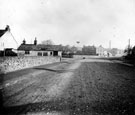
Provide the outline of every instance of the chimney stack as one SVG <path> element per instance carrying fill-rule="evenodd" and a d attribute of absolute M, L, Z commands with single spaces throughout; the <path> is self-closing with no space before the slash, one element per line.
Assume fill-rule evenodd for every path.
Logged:
<path fill-rule="evenodd" d="M 34 45 L 37 45 L 37 40 L 35 36 Z"/>
<path fill-rule="evenodd" d="M 10 28 L 8 24 L 5 29 L 5 31 L 10 31 Z"/>
<path fill-rule="evenodd" d="M 25 45 L 26 44 L 26 40 L 24 39 L 22 44 Z"/>

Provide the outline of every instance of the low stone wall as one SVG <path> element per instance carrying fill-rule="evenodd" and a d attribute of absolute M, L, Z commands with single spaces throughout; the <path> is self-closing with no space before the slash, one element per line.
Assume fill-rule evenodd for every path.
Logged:
<path fill-rule="evenodd" d="M 33 56 L 31 57 L 25 56 L 23 57 L 8 57 L 0 58 L 0 73 L 5 73 L 13 71 L 22 69 L 31 67 L 36 66 L 47 64 L 56 62 L 60 61 L 59 57 L 53 57 L 49 56 L 48 58 L 48 56 L 44 57 L 36 57 L 38 56 L 34 57 Z"/>
<path fill-rule="evenodd" d="M 86 58 L 90 58 L 94 57 L 99 58 L 99 56 L 89 55 L 74 55 L 73 58 L 79 59 L 83 59 L 85 57 Z"/>

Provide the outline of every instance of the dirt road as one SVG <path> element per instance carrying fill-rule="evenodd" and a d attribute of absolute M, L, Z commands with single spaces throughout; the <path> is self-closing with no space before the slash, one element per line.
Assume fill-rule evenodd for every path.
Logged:
<path fill-rule="evenodd" d="M 1 91 L 3 99 L 2 99 L 4 107 L 2 114 L 13 114 L 40 115 L 95 115 L 114 115 L 118 114 L 129 115 L 135 114 L 135 68 L 125 65 L 107 60 L 101 59 L 86 59 L 82 60 L 67 60 L 60 63 L 42 66 L 11 73 L 3 76 L 3 81 L 1 87 Z"/>

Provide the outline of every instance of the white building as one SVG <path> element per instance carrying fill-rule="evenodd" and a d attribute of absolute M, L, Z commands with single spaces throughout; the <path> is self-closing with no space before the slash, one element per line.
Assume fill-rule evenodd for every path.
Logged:
<path fill-rule="evenodd" d="M 104 54 L 105 48 L 103 48 L 100 44 L 100 46 L 96 48 L 96 54 L 99 56 L 104 56 Z"/>
<path fill-rule="evenodd" d="M 10 29 L 8 25 L 7 25 L 5 29 L 4 30 L 0 30 L 0 51 L 4 51 L 6 49 L 17 49 L 17 43 L 12 34 L 10 31 Z"/>

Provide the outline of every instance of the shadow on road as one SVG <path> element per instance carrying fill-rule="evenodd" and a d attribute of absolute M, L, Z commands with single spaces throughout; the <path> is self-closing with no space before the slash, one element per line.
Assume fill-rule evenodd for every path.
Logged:
<path fill-rule="evenodd" d="M 62 115 L 66 115 L 68 114 L 63 112 L 69 111 L 67 112 L 71 113 L 68 115 L 75 115 L 73 114 L 82 115 L 87 115 L 92 114 L 101 115 L 101 114 L 105 115 L 112 114 L 110 115 L 118 114 L 127 115 L 131 115 L 135 113 L 135 101 L 134 97 L 129 97 L 128 96 L 129 100 L 128 102 L 125 102 L 126 99 L 124 98 L 118 99 L 120 98 L 110 101 L 106 102 L 98 101 L 90 103 L 86 103 L 76 102 L 73 100 L 71 100 L 67 102 L 63 100 L 59 101 L 42 102 L 36 103 L 30 103 L 28 104 L 15 106 L 11 107 L 7 107 L 3 108 L 3 113 L 1 114 L 8 115 L 16 115 L 30 113 L 36 113 L 41 112 L 45 113 L 50 112 L 50 113 L 56 111 L 54 112 L 63 113 L 65 114 L 60 114 Z"/>
<path fill-rule="evenodd" d="M 60 70 L 46 68 L 34 68 L 32 69 L 43 70 L 54 72 L 59 73 L 71 72 L 75 70 L 73 69 L 67 69 L 69 70 L 61 69 L 62 70 L 58 69 Z"/>
<path fill-rule="evenodd" d="M 3 109 L 3 101 L 4 103 L 3 98 L 3 84 L 4 78 L 4 74 L 0 74 L 0 113 Z"/>
<path fill-rule="evenodd" d="M 95 91 L 94 94 L 96 99 L 96 97 L 98 97 L 98 98 L 95 100 L 90 101 L 92 102 L 84 102 L 83 97 L 76 95 L 72 97 L 70 98 L 72 99 L 63 99 L 53 100 L 48 102 L 44 102 L 30 103 L 22 105 L 8 106 L 3 107 L 3 110 L 1 114 L 16 115 L 30 113 L 35 113 L 42 112 L 44 113 L 51 112 L 55 111 L 59 113 L 63 113 L 61 115 L 67 115 L 66 113 L 64 114 L 64 112 L 69 112 L 69 115 L 75 115 L 73 114 L 80 115 L 91 115 L 89 114 L 96 115 L 134 115 L 135 113 L 135 97 L 132 93 L 133 90 L 129 91 L 129 90 L 134 88 L 133 83 L 134 75 L 131 74 L 135 72 L 133 68 L 113 63 L 108 63 L 94 62 L 90 63 L 86 62 L 86 66 L 84 63 L 84 66 L 89 67 L 90 64 L 91 66 L 91 70 L 86 68 L 78 71 L 81 71 L 77 73 L 82 74 L 80 81 L 81 82 L 85 77 L 85 81 L 90 82 L 87 80 L 89 79 L 91 74 L 91 78 L 96 78 L 92 81 L 98 81 L 97 79 L 101 77 L 105 78 L 106 73 L 108 76 L 106 76 L 107 80 L 110 78 L 113 80 L 116 79 L 116 80 L 121 79 L 119 83 L 122 81 L 122 85 L 119 85 L 122 87 L 115 87 L 116 89 L 109 88 L 107 83 L 114 83 L 110 81 L 108 81 L 104 83 L 99 80 L 99 82 L 94 82 L 95 87 L 99 86 L 98 87 L 97 89 L 91 86 L 91 90 L 92 89 L 90 93 L 94 90 L 98 90 L 97 96 Z M 36 67 L 38 68 L 34 68 L 34 69 L 51 71 L 52 72 L 62 73 L 66 71 L 75 71 L 73 70 L 59 70 L 46 68 L 40 67 Z M 107 92 L 109 93 L 111 89 L 116 91 L 111 92 L 116 93 L 114 97 L 113 94 L 107 101 L 106 97 L 108 96 L 105 96 Z M 97 69 L 101 71 L 103 75 L 104 76 L 98 76 L 97 78 L 98 73 L 96 75 Z M 102 100 L 100 96 L 98 96 L 101 92 L 104 98 Z M 77 83 L 73 82 L 76 86 L 79 80 L 75 82 Z M 84 77 L 84 73 L 88 75 Z M 76 78 L 75 80 L 77 79 L 79 75 L 78 74 Z M 93 68 L 97 66 L 96 70 Z M 88 91 L 90 90 L 90 87 L 88 87 Z M 89 95 L 87 95 L 91 98 L 93 97 Z M 88 71 L 90 71 L 90 74 L 88 74 Z M 79 99 L 83 101 L 78 101 L 75 100 L 80 100 Z M 112 75 L 112 78 L 109 76 L 110 75 Z M 130 82 L 131 83 L 133 84 L 131 86 Z M 104 68 L 103 70 L 100 68 Z M 127 76 L 123 75 L 127 74 Z M 81 83 L 85 83 L 87 82 L 83 82 Z M 118 92 L 120 93 L 118 96 Z M 0 101 L 4 101 L 2 100 L 0 100 Z M 84 72 L 83 74 L 81 73 Z"/>

